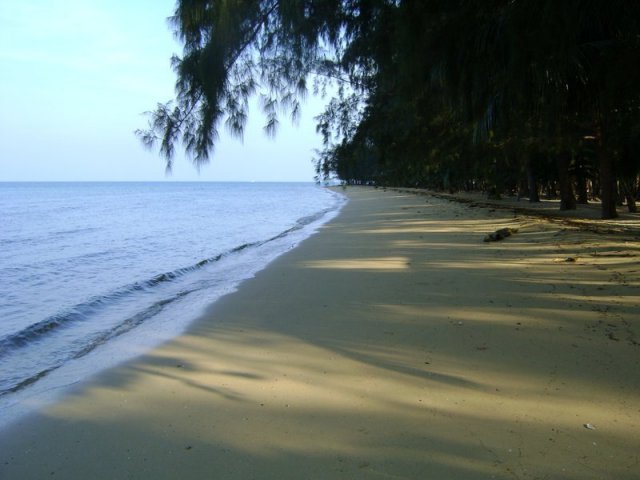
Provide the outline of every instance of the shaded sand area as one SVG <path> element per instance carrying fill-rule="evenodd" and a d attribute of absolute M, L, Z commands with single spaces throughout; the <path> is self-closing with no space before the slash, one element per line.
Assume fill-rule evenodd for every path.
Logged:
<path fill-rule="evenodd" d="M 185 334 L 142 357 L 100 374 L 69 392 L 60 402 L 18 422 L 0 436 L 0 478 L 5 479 L 365 479 L 637 479 L 640 474 L 640 247 L 637 237 L 621 233 L 605 235 L 496 209 L 476 208 L 439 198 L 356 187 L 346 191 L 351 200 L 336 219 L 219 302 Z M 500 242 L 483 243 L 484 235 L 501 227 L 520 228 L 518 233 Z"/>

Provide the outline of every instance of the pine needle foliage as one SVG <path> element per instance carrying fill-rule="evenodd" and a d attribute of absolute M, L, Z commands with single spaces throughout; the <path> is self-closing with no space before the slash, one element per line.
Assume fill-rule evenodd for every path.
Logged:
<path fill-rule="evenodd" d="M 298 119 L 305 96 L 332 87 L 335 94 L 316 121 L 325 144 L 316 161 L 319 178 L 336 174 L 345 181 L 450 188 L 514 189 L 525 169 L 532 181 L 533 171 L 541 172 L 551 191 L 558 184 L 566 205 L 571 205 L 571 171 L 589 172 L 603 201 L 603 216 L 615 216 L 615 189 L 622 175 L 633 179 L 640 170 L 640 89 L 640 2 L 622 0 L 179 0 L 170 22 L 184 50 L 171 61 L 177 77 L 175 100 L 158 105 L 149 115 L 149 128 L 136 132 L 145 145 L 158 148 L 170 170 L 175 152 L 180 144 L 198 167 L 209 160 L 222 128 L 241 139 L 248 119 L 250 98 L 256 95 L 265 118 L 264 133 L 275 136 L 283 114 Z M 598 168 L 583 169 L 587 157 L 594 158 Z"/>
<path fill-rule="evenodd" d="M 173 57 L 172 66 L 177 76 L 175 100 L 157 106 L 149 115 L 149 128 L 136 131 L 143 143 L 150 148 L 158 147 L 170 170 L 177 144 L 181 144 L 197 166 L 207 162 L 214 148 L 222 123 L 232 135 L 242 138 L 249 113 L 249 99 L 257 94 L 266 120 L 264 130 L 269 135 L 276 135 L 280 114 L 288 113 L 294 122 L 300 115 L 301 103 L 309 92 L 311 78 L 315 90 L 323 89 L 329 81 L 351 81 L 359 74 L 355 68 L 349 73 L 342 63 L 350 43 L 364 34 L 365 25 L 374 9 L 370 4 L 384 4 L 389 2 L 322 0 L 180 0 L 170 22 L 177 37 L 184 45 L 182 56 Z"/>

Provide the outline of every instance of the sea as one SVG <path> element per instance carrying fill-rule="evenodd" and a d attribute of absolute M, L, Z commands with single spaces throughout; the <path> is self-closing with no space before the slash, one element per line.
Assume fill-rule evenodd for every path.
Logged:
<path fill-rule="evenodd" d="M 0 425 L 53 399 L 56 393 L 100 370 L 131 358 L 183 332 L 208 306 L 299 243 L 338 213 L 345 200 L 339 193 L 309 183 L 121 182 L 39 182 L 35 183 L 0 183 Z"/>

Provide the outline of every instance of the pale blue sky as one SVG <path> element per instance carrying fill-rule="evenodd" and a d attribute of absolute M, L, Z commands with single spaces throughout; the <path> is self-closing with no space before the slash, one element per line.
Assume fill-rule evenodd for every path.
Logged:
<path fill-rule="evenodd" d="M 263 118 L 258 109 L 253 109 L 243 144 L 223 134 L 210 163 L 199 172 L 181 155 L 176 158 L 173 176 L 165 177 L 164 162 L 156 153 L 145 150 L 132 132 L 137 128 L 146 127 L 146 119 L 141 113 L 154 108 L 156 104 L 173 98 L 174 75 L 170 68 L 170 56 L 182 52 L 165 20 L 174 10 L 175 0 L 7 0 L 0 3 L 0 181 L 89 180 L 127 181 L 173 180 L 232 181 L 312 181 L 314 173 L 312 162 L 314 148 L 319 148 L 321 142 L 312 117 L 320 111 L 323 101 L 312 97 L 307 100 L 300 123 L 296 128 L 284 116 L 276 139 L 269 139 L 262 132 Z"/>

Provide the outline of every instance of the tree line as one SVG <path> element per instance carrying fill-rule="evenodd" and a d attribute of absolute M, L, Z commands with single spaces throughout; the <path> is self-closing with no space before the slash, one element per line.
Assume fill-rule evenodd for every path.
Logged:
<path fill-rule="evenodd" d="M 170 168 L 176 146 L 181 143 L 197 165 L 209 160 L 221 126 L 241 137 L 246 122 L 250 97 L 258 95 L 266 119 L 265 132 L 275 134 L 282 115 L 300 116 L 302 99 L 309 93 L 331 93 L 324 112 L 316 118 L 324 144 L 315 161 L 319 179 L 337 177 L 346 182 L 453 190 L 478 188 L 492 195 L 517 194 L 538 202 L 540 195 L 559 196 L 561 209 L 571 209 L 595 196 L 602 201 L 602 218 L 616 217 L 616 205 L 624 201 L 633 212 L 639 191 L 640 147 L 640 2 L 622 0 L 273 0 L 179 0 L 171 24 L 184 46 L 183 54 L 172 61 L 177 76 L 175 101 L 161 104 L 150 115 L 149 129 L 136 132 L 148 146 L 158 145 Z"/>

